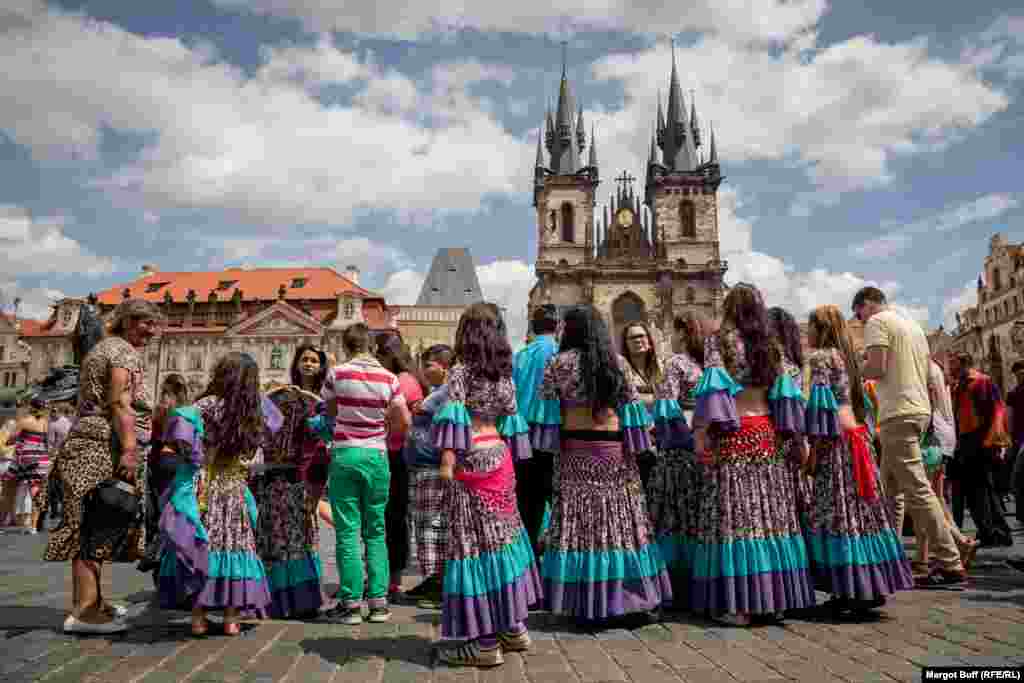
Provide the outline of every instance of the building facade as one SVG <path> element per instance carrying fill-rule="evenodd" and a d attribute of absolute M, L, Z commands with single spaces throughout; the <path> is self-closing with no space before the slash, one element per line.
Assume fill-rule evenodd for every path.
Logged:
<path fill-rule="evenodd" d="M 29 346 L 19 339 L 20 331 L 24 321 L 19 321 L 15 315 L 0 314 L 0 389 L 17 389 L 26 386 L 30 368 L 31 355 Z"/>
<path fill-rule="evenodd" d="M 296 347 L 311 343 L 340 359 L 345 358 L 340 337 L 346 326 L 364 321 L 376 337 L 399 333 L 396 309 L 388 306 L 383 298 L 358 285 L 358 270 L 350 266 L 343 276 L 331 268 L 233 268 L 222 271 L 164 272 L 145 265 L 142 274 L 133 282 L 113 287 L 86 300 L 69 298 L 57 302 L 48 321 L 31 325 L 20 334 L 31 350 L 29 381 L 42 380 L 54 366 L 77 363 L 72 344 L 82 304 L 93 303 L 102 318 L 108 317 L 118 303 L 129 298 L 143 298 L 161 306 L 168 322 L 143 352 L 149 388 L 155 394 L 163 379 L 172 372 L 185 377 L 193 396 L 206 387 L 210 371 L 219 358 L 232 351 L 243 351 L 253 356 L 259 364 L 263 383 L 289 383 L 289 369 Z"/>
<path fill-rule="evenodd" d="M 597 193 L 600 179 L 595 141 L 592 134 L 588 149 L 582 107 L 576 108 L 563 65 L 557 108 L 545 117 L 543 141 L 538 140 L 534 177 L 534 198 L 538 236 L 538 251 L 535 267 L 537 282 L 529 295 L 528 314 L 540 304 L 553 304 L 561 308 L 581 303 L 591 304 L 604 316 L 616 338 L 626 323 L 646 321 L 656 329 L 661 348 L 666 352 L 674 318 L 687 309 L 697 309 L 710 317 L 718 316 L 723 294 L 723 275 L 728 265 L 720 259 L 717 190 L 722 180 L 713 134 L 709 134 L 707 159 L 702 153 L 702 132 L 693 102 L 688 113 L 673 57 L 666 116 L 659 103 L 649 155 L 643 197 L 633 190 L 634 178 L 624 173 L 615 179 L 617 186 L 607 205 L 597 210 Z"/>
<path fill-rule="evenodd" d="M 1024 244 L 1009 244 L 1003 234 L 997 233 L 989 241 L 989 252 L 985 259 L 983 273 L 977 280 L 977 304 L 957 312 L 957 327 L 949 346 L 951 351 L 970 353 L 981 369 L 988 374 L 1007 392 L 1016 384 L 1010 369 L 1014 361 L 1024 358 Z"/>

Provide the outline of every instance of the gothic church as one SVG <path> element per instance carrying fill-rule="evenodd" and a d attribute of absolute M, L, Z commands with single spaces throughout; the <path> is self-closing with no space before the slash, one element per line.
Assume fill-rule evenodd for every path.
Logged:
<path fill-rule="evenodd" d="M 662 109 L 660 99 L 648 159 L 643 197 L 633 190 L 634 178 L 624 172 L 615 179 L 617 186 L 607 205 L 596 211 L 599 176 L 597 154 L 592 132 L 586 164 L 582 163 L 587 144 L 582 105 L 577 110 L 566 74 L 564 59 L 556 111 L 545 114 L 543 148 L 538 140 L 534 179 L 534 205 L 537 211 L 538 251 L 535 269 L 538 282 L 530 293 L 528 309 L 550 302 L 562 309 L 578 303 L 590 303 L 602 313 L 616 338 L 627 323 L 644 320 L 660 331 L 659 345 L 671 336 L 674 318 L 692 307 L 710 317 L 719 315 L 726 263 L 720 259 L 717 190 L 722 180 L 712 130 L 709 135 L 707 154 L 702 153 L 702 133 L 693 101 L 688 114 L 673 55 L 667 112 Z"/>

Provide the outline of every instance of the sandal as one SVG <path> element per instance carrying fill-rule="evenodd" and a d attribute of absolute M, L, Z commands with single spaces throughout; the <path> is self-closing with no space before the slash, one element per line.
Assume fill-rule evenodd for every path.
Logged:
<path fill-rule="evenodd" d="M 208 634 L 210 626 L 210 622 L 208 620 L 204 619 L 201 625 L 197 626 L 196 622 L 193 622 L 191 628 L 191 634 L 193 638 L 205 638 Z"/>
<path fill-rule="evenodd" d="M 961 562 L 965 571 L 969 571 L 975 560 L 980 544 L 977 540 L 966 539 L 963 543 L 957 544 L 961 557 Z"/>
<path fill-rule="evenodd" d="M 236 637 L 241 634 L 241 626 L 239 622 L 231 622 L 225 621 L 223 625 L 224 636 Z"/>

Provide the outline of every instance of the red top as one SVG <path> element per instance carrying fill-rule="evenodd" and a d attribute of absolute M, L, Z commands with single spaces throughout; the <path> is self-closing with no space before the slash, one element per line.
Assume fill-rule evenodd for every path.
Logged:
<path fill-rule="evenodd" d="M 424 395 L 421 387 L 417 379 L 411 373 L 403 372 L 398 375 L 400 391 L 404 397 L 405 401 L 411 412 L 417 403 L 424 399 Z M 406 433 L 389 431 L 387 438 L 387 448 L 389 452 L 401 450 L 405 441 Z"/>

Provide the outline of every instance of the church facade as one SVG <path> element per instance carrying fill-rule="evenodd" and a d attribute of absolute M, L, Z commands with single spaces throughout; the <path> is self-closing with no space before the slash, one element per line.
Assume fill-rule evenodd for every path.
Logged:
<path fill-rule="evenodd" d="M 577 109 L 563 65 L 556 112 L 547 112 L 537 152 L 534 176 L 534 205 L 536 209 L 538 248 L 535 270 L 537 281 L 529 296 L 528 313 L 541 304 L 554 304 L 561 309 L 580 303 L 591 304 L 604 316 L 616 338 L 624 326 L 635 321 L 645 321 L 656 328 L 660 346 L 671 337 L 674 319 L 687 309 L 696 309 L 710 318 L 719 315 L 723 294 L 723 276 L 728 265 L 720 259 L 717 191 L 722 179 L 712 130 L 708 136 L 706 156 L 703 152 L 703 134 L 693 102 L 687 110 L 673 57 L 666 112 L 659 100 L 654 133 L 647 159 L 645 185 L 642 195 L 633 189 L 635 178 L 624 172 L 615 179 L 616 187 L 607 205 L 597 208 L 597 190 L 600 179 L 595 141 L 591 133 L 588 149 L 582 106 Z"/>

